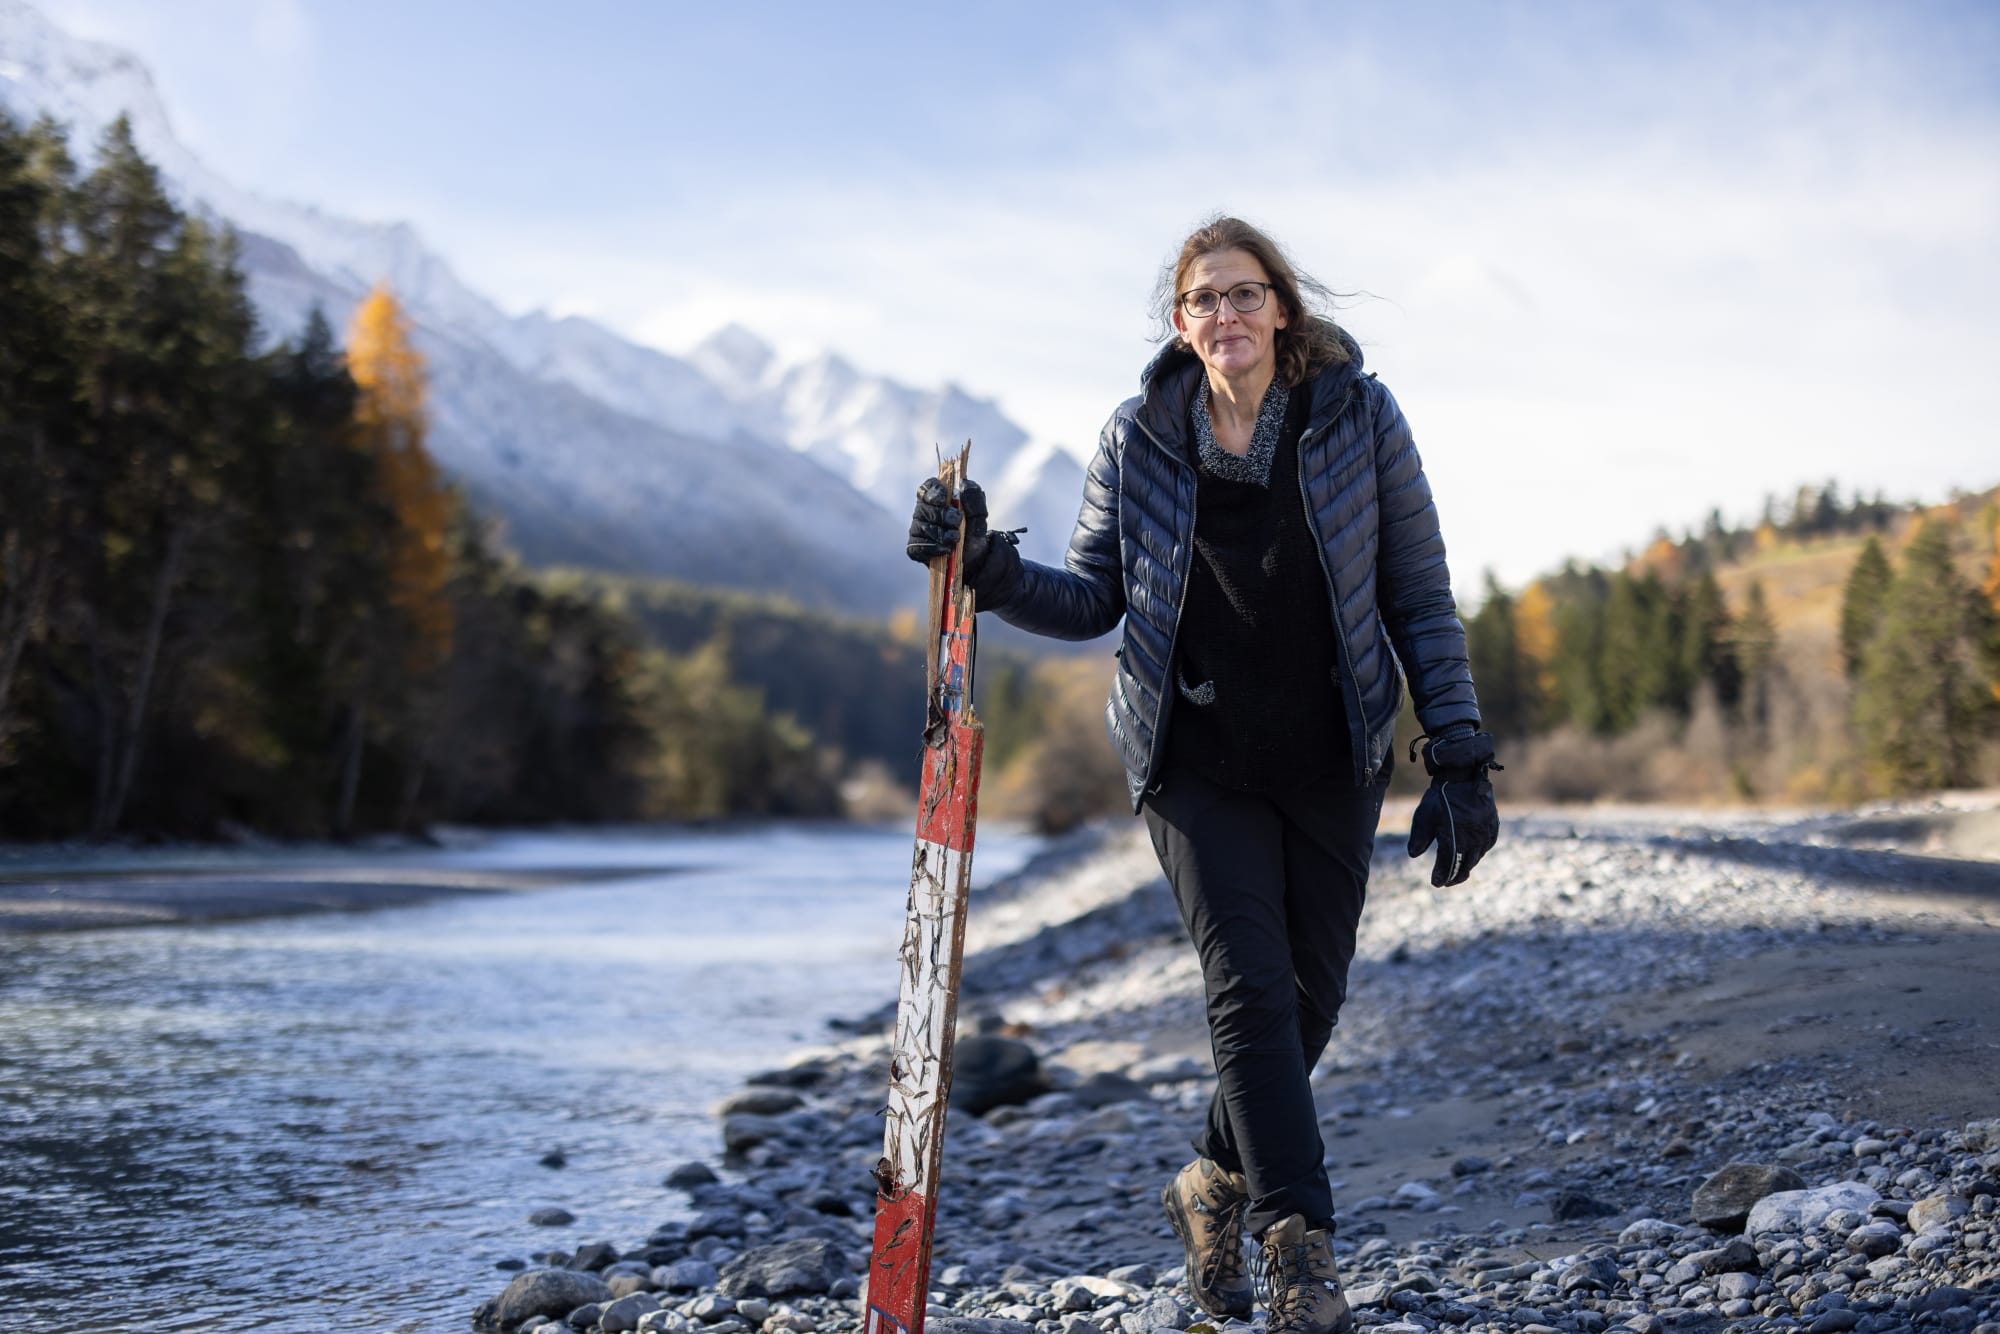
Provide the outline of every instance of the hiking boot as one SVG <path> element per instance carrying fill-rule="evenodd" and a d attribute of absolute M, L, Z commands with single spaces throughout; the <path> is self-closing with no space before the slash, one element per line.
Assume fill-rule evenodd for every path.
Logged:
<path fill-rule="evenodd" d="M 1253 1303 L 1253 1287 L 1244 1261 L 1242 1217 L 1249 1201 L 1244 1175 L 1225 1171 L 1210 1159 L 1199 1158 L 1188 1165 L 1163 1189 L 1161 1199 L 1168 1220 L 1185 1247 L 1186 1281 L 1194 1300 L 1211 1315 L 1249 1318 Z"/>
<path fill-rule="evenodd" d="M 1265 1230 L 1260 1240 L 1260 1265 L 1267 1316 L 1266 1334 L 1349 1334 L 1357 1327 L 1340 1282 L 1329 1229 L 1307 1230 L 1305 1216 L 1294 1214 Z"/>

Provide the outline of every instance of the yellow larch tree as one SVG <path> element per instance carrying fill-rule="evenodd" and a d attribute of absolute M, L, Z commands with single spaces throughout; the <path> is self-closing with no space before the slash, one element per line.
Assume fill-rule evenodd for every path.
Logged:
<path fill-rule="evenodd" d="M 379 485 L 399 521 L 401 540 L 390 555 L 391 601 L 415 634 L 411 669 L 426 673 L 440 667 L 450 653 L 453 631 L 452 610 L 445 591 L 451 565 L 446 541 L 453 501 L 426 446 L 426 385 L 424 360 L 412 343 L 410 320 L 385 284 L 377 284 L 355 313 L 347 338 L 347 365 L 359 391 L 356 414 L 359 439 L 377 461 Z"/>
<path fill-rule="evenodd" d="M 1552 597 L 1543 583 L 1538 581 L 1528 585 L 1517 599 L 1514 611 L 1516 648 L 1531 670 L 1539 699 L 1546 701 L 1555 698 L 1557 684 L 1554 671 L 1557 641 Z"/>

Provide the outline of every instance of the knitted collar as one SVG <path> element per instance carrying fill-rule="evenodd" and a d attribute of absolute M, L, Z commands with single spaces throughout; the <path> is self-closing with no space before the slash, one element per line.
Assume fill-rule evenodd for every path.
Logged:
<path fill-rule="evenodd" d="M 1192 417 L 1201 468 L 1218 479 L 1262 487 L 1268 486 L 1271 466 L 1287 412 L 1290 394 L 1286 386 L 1274 377 L 1260 405 L 1247 454 L 1238 456 L 1222 448 L 1215 439 L 1209 409 L 1209 389 L 1207 376 L 1201 375 L 1192 407 Z"/>

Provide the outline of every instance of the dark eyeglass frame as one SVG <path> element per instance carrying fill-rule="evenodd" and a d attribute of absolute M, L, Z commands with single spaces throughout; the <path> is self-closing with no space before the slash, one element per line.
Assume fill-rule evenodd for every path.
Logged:
<path fill-rule="evenodd" d="M 1274 284 L 1267 282 L 1246 281 L 1232 285 L 1226 292 L 1217 289 L 1202 287 L 1188 289 L 1177 296 L 1177 304 L 1189 318 L 1206 319 L 1218 313 L 1225 298 L 1238 313 L 1251 313 L 1263 307 Z M 1208 310 L 1195 310 L 1190 300 L 1203 295 L 1212 296 L 1216 301 Z M 1237 294 L 1245 289 L 1257 289 L 1254 303 L 1247 304 L 1237 299 Z"/>

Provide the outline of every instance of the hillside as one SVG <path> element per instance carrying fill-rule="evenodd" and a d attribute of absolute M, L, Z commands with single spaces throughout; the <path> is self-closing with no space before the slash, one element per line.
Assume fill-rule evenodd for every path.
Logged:
<path fill-rule="evenodd" d="M 1786 660 L 1800 673 L 1834 678 L 1840 674 L 1838 632 L 1843 589 L 1867 536 L 1859 533 L 1803 540 L 1779 538 L 1741 558 L 1718 566 L 1714 573 L 1732 607 L 1742 607 L 1752 581 L 1761 582 Z M 1881 536 L 1886 553 L 1895 561 L 1925 518 L 1948 518 L 1959 530 L 1958 554 L 1960 572 L 1972 582 L 1984 582 L 1995 555 L 1993 509 L 2000 504 L 2000 485 L 1935 506 L 1908 505 Z"/>
<path fill-rule="evenodd" d="M 1789 503 L 1767 500 L 1759 523 L 1732 529 L 1717 514 L 1678 538 L 1662 532 L 1643 551 L 1610 568 L 1572 563 L 1515 593 L 1491 584 L 1479 608 L 1464 616 L 1484 720 L 1520 761 L 1508 771 L 1507 788 L 1524 799 L 1836 802 L 2000 780 L 2000 486 L 1927 505 L 1845 495 L 1830 485 L 1802 488 Z M 1849 583 L 1871 539 L 1883 550 L 1850 628 L 1853 675 L 1841 647 Z"/>

